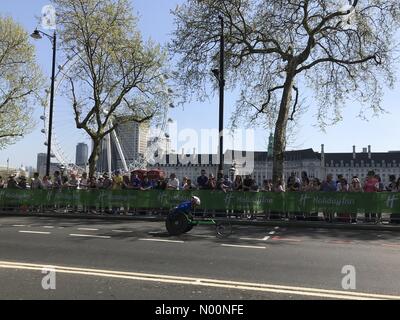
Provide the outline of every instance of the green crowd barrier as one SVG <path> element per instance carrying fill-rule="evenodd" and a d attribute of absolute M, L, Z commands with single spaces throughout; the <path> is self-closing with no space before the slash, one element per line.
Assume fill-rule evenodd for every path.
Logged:
<path fill-rule="evenodd" d="M 51 206 L 126 207 L 141 209 L 170 209 L 181 202 L 189 199 L 193 195 L 199 196 L 202 203 L 200 209 L 222 211 L 228 210 L 243 211 L 250 210 L 268 212 L 331 212 L 354 213 L 373 212 L 400 213 L 400 193 L 327 193 L 323 192 L 307 193 L 298 192 L 288 193 L 254 192 L 229 192 L 200 190 L 191 192 L 183 191 L 153 190 L 144 191 L 130 190 L 22 190 L 1 189 L 0 194 L 0 208 L 27 206 Z"/>

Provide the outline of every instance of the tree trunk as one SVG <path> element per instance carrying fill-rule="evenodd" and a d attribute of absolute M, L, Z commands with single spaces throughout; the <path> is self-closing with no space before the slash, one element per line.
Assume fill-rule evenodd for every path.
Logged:
<path fill-rule="evenodd" d="M 280 105 L 279 114 L 276 124 L 275 129 L 274 143 L 273 160 L 273 180 L 274 186 L 281 179 L 283 183 L 284 163 L 284 154 L 286 147 L 286 132 L 288 119 L 292 97 L 293 85 L 294 76 L 288 73 L 285 84 Z"/>
<path fill-rule="evenodd" d="M 97 161 L 99 157 L 101 143 L 101 139 L 95 139 L 97 140 L 92 140 L 93 142 L 93 147 L 92 152 L 89 159 L 89 176 L 90 178 L 95 176 L 96 171 L 96 167 Z"/>

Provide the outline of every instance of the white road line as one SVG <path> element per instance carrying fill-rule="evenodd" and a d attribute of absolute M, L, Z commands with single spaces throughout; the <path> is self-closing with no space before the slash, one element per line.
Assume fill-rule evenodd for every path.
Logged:
<path fill-rule="evenodd" d="M 216 238 L 216 236 L 204 235 L 189 235 L 193 237 L 209 238 L 214 238 L 212 239 Z"/>
<path fill-rule="evenodd" d="M 178 240 L 174 240 L 158 239 L 153 239 L 145 238 L 141 238 L 137 240 L 142 241 L 147 241 L 162 242 L 179 243 L 184 243 L 184 241 Z"/>
<path fill-rule="evenodd" d="M 270 237 L 268 236 L 265 237 L 261 239 L 255 238 L 240 238 L 238 239 L 243 240 L 258 241 L 266 241 L 270 239 Z"/>
<path fill-rule="evenodd" d="M 249 291 L 268 292 L 304 296 L 308 296 L 340 299 L 359 300 L 375 300 L 384 299 L 399 300 L 400 296 L 368 293 L 331 290 L 305 287 L 285 286 L 273 284 L 243 282 L 205 278 L 186 277 L 139 273 L 108 270 L 80 268 L 76 268 L 61 266 L 51 266 L 58 273 L 84 275 L 99 277 L 113 278 L 142 281 L 146 281 L 197 286 L 243 290 Z M 32 264 L 17 262 L 0 261 L 0 268 L 10 269 L 42 271 L 44 268 L 48 268 L 49 265 Z"/>
<path fill-rule="evenodd" d="M 101 236 L 93 235 L 77 234 L 69 234 L 69 236 L 76 237 L 85 237 L 94 238 L 109 239 L 112 237 L 108 236 Z"/>
<path fill-rule="evenodd" d="M 77 228 L 78 230 L 83 231 L 97 231 L 100 229 L 90 228 Z"/>
<path fill-rule="evenodd" d="M 54 226 L 43 226 L 43 228 L 50 229 L 54 229 Z"/>
<path fill-rule="evenodd" d="M 12 227 L 27 227 L 27 225 L 12 225 Z"/>
<path fill-rule="evenodd" d="M 266 247 L 264 246 L 252 246 L 238 245 L 222 244 L 221 245 L 221 246 L 226 247 L 233 247 L 242 248 L 259 249 L 266 249 Z"/>
<path fill-rule="evenodd" d="M 268 235 L 273 235 L 277 232 L 274 231 L 272 231 L 268 233 L 270 234 Z"/>
<path fill-rule="evenodd" d="M 281 227 L 276 227 L 273 229 L 277 230 Z"/>
<path fill-rule="evenodd" d="M 22 230 L 17 232 L 22 233 L 37 234 L 51 234 L 50 232 L 46 232 L 32 231 L 26 231 Z"/>
<path fill-rule="evenodd" d="M 132 233 L 133 231 L 119 230 L 112 230 L 112 232 L 121 233 Z"/>

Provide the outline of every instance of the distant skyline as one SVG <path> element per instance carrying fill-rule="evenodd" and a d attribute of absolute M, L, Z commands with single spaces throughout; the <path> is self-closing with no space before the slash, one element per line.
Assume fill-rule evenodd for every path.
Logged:
<path fill-rule="evenodd" d="M 343 121 L 334 126 L 326 128 L 326 133 L 321 132 L 317 125 L 315 114 L 317 110 L 312 106 L 313 98 L 306 92 L 304 97 L 309 108 L 301 116 L 296 138 L 288 149 L 303 149 L 312 148 L 316 151 L 320 151 L 321 144 L 325 144 L 325 152 L 352 152 L 353 145 L 357 145 L 357 152 L 361 152 L 364 147 L 371 145 L 373 152 L 400 151 L 400 140 L 396 136 L 400 114 L 400 109 L 397 104 L 400 99 L 400 82 L 397 81 L 394 90 L 385 89 L 382 103 L 387 113 L 376 117 L 371 117 L 368 123 L 357 117 L 360 109 L 360 105 L 353 103 L 343 110 Z M 176 5 L 184 2 L 184 0 L 137 0 L 132 1 L 135 13 L 139 14 L 139 28 L 145 39 L 150 38 L 164 45 L 168 42 L 174 29 L 173 20 L 170 10 L 175 9 Z M 42 106 L 36 106 L 33 116 L 38 125 L 33 133 L 27 135 L 24 139 L 9 147 L 0 151 L 0 166 L 7 166 L 7 158 L 10 167 L 35 166 L 38 153 L 46 152 L 44 135 L 40 132 L 43 127 L 40 117 L 43 113 Z M 186 129 L 192 129 L 199 133 L 203 129 L 216 129 L 218 125 L 218 96 L 216 93 L 209 101 L 201 102 L 194 101 L 183 108 L 178 108 L 171 110 L 170 117 L 175 120 L 179 131 Z M 75 160 L 75 150 L 77 143 L 83 142 L 91 146 L 85 134 L 76 130 L 68 119 L 72 119 L 71 114 L 67 101 L 61 97 L 57 97 L 55 105 L 55 130 L 62 148 Z M 1 3 L 0 12 L 1 16 L 10 16 L 15 20 L 23 25 L 27 32 L 32 32 L 37 25 L 37 19 L 40 15 L 42 7 L 51 2 L 43 0 L 14 0 Z M 49 80 L 51 68 L 51 45 L 46 39 L 39 41 L 31 41 L 37 49 L 38 61 L 45 75 Z M 269 131 L 258 128 L 255 131 L 255 140 L 254 149 L 258 151 L 267 151 Z M 231 114 L 234 110 L 234 105 L 239 92 L 226 92 L 225 126 L 228 127 Z M 198 146 L 188 146 L 189 151 L 195 148 L 201 152 L 211 152 L 211 150 L 199 150 Z M 226 145 L 225 148 L 232 148 L 232 145 Z"/>

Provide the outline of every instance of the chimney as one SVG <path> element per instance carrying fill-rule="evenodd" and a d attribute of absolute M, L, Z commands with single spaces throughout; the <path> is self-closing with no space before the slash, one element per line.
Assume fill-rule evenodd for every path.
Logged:
<path fill-rule="evenodd" d="M 371 147 L 369 144 L 368 149 L 368 158 L 371 159 Z"/>
<path fill-rule="evenodd" d="M 353 159 L 356 159 L 356 146 L 353 146 Z"/>
<path fill-rule="evenodd" d="M 363 153 L 367 153 L 367 148 L 363 148 Z"/>
<path fill-rule="evenodd" d="M 325 157 L 324 144 L 322 144 L 321 147 L 321 157 L 322 167 L 325 167 Z"/>

